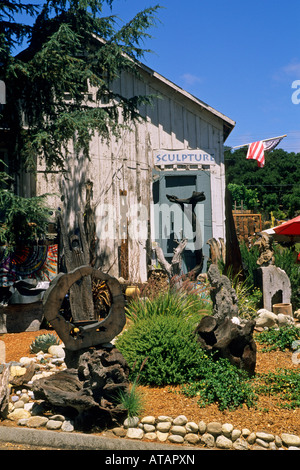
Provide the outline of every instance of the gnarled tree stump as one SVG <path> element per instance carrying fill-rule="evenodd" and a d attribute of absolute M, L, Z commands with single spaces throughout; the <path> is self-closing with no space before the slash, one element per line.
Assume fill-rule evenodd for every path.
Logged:
<path fill-rule="evenodd" d="M 254 374 L 256 362 L 256 345 L 253 336 L 255 321 L 249 321 L 243 326 L 236 324 L 229 318 L 225 318 L 220 324 L 214 316 L 204 316 L 195 331 L 198 336 L 198 340 L 202 348 L 216 354 L 215 358 L 220 357 L 227 358 L 230 362 L 238 368 L 246 371 L 250 376 Z"/>
<path fill-rule="evenodd" d="M 45 378 L 34 381 L 32 388 L 37 399 L 45 400 L 53 408 L 66 414 L 71 414 L 77 428 L 89 428 L 93 426 L 106 426 L 119 422 L 125 418 L 127 412 L 116 403 L 118 391 L 125 390 L 129 384 L 128 380 L 129 368 L 121 353 L 115 347 L 86 350 L 76 356 L 76 363 L 73 368 L 69 368 Z"/>

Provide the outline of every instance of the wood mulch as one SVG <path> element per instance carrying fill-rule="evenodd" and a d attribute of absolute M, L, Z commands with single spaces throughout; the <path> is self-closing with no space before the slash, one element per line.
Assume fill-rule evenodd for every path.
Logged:
<path fill-rule="evenodd" d="M 160 387 L 140 386 L 139 388 L 143 395 L 145 407 L 143 412 L 143 416 L 151 415 L 156 417 L 163 415 L 175 417 L 181 414 L 185 415 L 189 420 L 197 423 L 201 420 L 206 422 L 217 421 L 224 423 L 230 423 L 238 429 L 247 428 L 252 432 L 263 431 L 279 435 L 284 432 L 300 435 L 300 409 L 290 410 L 279 408 L 279 397 L 269 396 L 260 396 L 256 408 L 249 409 L 245 406 L 234 411 L 220 411 L 216 405 L 211 405 L 201 409 L 197 404 L 197 398 L 189 398 L 180 393 L 180 387 Z M 0 335 L 0 340 L 4 341 L 6 348 L 6 362 L 17 361 L 23 356 L 31 356 L 29 346 L 36 336 L 50 332 L 56 335 L 55 331 L 50 330 L 38 330 L 40 331 L 8 334 Z M 300 365 L 293 364 L 291 351 L 283 351 L 262 352 L 263 345 L 257 344 L 257 354 L 256 373 L 263 373 L 274 372 L 280 368 L 291 369 L 300 371 Z"/>

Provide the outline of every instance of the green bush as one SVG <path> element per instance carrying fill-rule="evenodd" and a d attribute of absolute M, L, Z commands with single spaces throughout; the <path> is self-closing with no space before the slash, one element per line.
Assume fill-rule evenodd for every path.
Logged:
<path fill-rule="evenodd" d="M 198 396 L 198 406 L 203 407 L 216 402 L 221 411 L 227 409 L 231 411 L 245 404 L 249 407 L 254 405 L 257 398 L 253 390 L 248 376 L 246 372 L 238 369 L 226 359 L 221 358 L 215 361 L 210 356 L 205 363 L 205 370 L 202 369 L 203 378 L 197 381 L 183 386 L 183 393 L 190 397 Z"/>
<path fill-rule="evenodd" d="M 130 367 L 137 370 L 141 367 L 143 360 L 148 359 L 140 373 L 139 378 L 140 383 L 144 384 L 155 385 L 181 384 L 197 378 L 200 374 L 201 364 L 204 354 L 193 333 L 194 327 L 193 322 L 177 315 L 167 313 L 163 314 L 156 314 L 138 319 L 117 339 L 116 346 L 125 358 Z"/>

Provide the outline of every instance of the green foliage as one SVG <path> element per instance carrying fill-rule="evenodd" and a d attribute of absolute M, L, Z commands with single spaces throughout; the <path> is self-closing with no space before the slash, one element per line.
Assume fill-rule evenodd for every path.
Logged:
<path fill-rule="evenodd" d="M 50 346 L 54 345 L 58 345 L 60 342 L 56 336 L 50 333 L 46 334 L 44 334 L 37 336 L 30 346 L 30 350 L 32 353 L 36 353 L 40 351 L 47 352 Z"/>
<path fill-rule="evenodd" d="M 118 339 L 115 346 L 121 351 L 130 367 L 135 366 L 139 368 L 146 357 L 147 361 L 140 373 L 140 382 L 144 384 L 164 385 L 171 384 L 180 384 L 195 379 L 198 375 L 203 355 L 203 351 L 197 342 L 193 333 L 194 329 L 193 322 L 177 315 L 167 314 L 153 314 L 153 315 L 136 320 Z"/>
<path fill-rule="evenodd" d="M 4 33 L 7 46 L 7 57 L 0 78 L 6 82 L 7 90 L 7 103 L 4 109 L 1 127 L 8 127 L 10 131 L 5 143 L 9 153 L 9 160 L 17 162 L 21 155 L 28 168 L 35 169 L 37 158 L 45 158 L 46 171 L 56 167 L 64 170 L 71 138 L 76 152 L 81 152 L 89 158 L 89 143 L 92 136 L 97 132 L 104 140 L 113 135 L 119 138 L 121 129 L 128 128 L 131 121 L 141 119 L 143 106 L 151 102 L 151 96 L 128 96 L 113 91 L 112 82 L 119 79 L 122 72 L 129 72 L 138 76 L 137 63 L 147 51 L 140 46 L 144 39 L 149 37 L 148 29 L 154 25 L 159 6 L 150 7 L 135 16 L 132 20 L 120 27 L 114 15 L 104 17 L 101 12 L 105 3 L 111 6 L 112 0 L 94 0 L 76 1 L 57 0 L 45 1 L 30 31 L 30 46 L 16 57 L 12 57 L 12 45 L 9 34 Z M 19 3 L 20 11 L 36 14 L 34 9 L 27 10 Z M 5 10 L 1 5 L 0 14 Z"/>
<path fill-rule="evenodd" d="M 258 204 L 258 193 L 257 189 L 247 189 L 245 185 L 243 184 L 229 183 L 228 188 L 230 192 L 232 197 L 232 201 L 237 203 L 238 206 L 241 206 L 243 202 L 243 207 L 250 210 L 256 208 Z"/>
<path fill-rule="evenodd" d="M 269 214 L 272 212 L 281 210 L 289 218 L 296 216 L 299 211 L 300 205 L 300 192 L 298 183 L 300 176 L 300 163 L 299 154 L 289 153 L 279 148 L 267 153 L 266 158 L 266 163 L 264 168 L 258 168 L 256 161 L 246 159 L 247 148 L 243 148 L 233 151 L 225 150 L 226 181 L 228 185 L 231 184 L 242 186 L 258 195 L 258 208 L 259 212 Z"/>
<path fill-rule="evenodd" d="M 252 388 L 249 378 L 245 372 L 238 369 L 234 366 L 230 364 L 228 360 L 220 358 L 216 362 L 211 358 L 205 362 L 206 369 L 202 368 L 202 378 L 196 382 L 191 383 L 183 386 L 183 393 L 190 397 L 198 396 L 198 406 L 203 407 L 216 402 L 221 411 L 227 409 L 231 411 L 245 404 L 249 407 L 253 406 L 256 401 L 256 396 Z"/>
<path fill-rule="evenodd" d="M 239 317 L 246 319 L 254 319 L 257 314 L 257 309 L 262 297 L 262 292 L 256 287 L 252 284 L 250 279 L 241 280 L 239 275 L 232 276 L 232 272 L 229 268 L 227 275 L 231 281 L 232 286 L 236 293 L 238 299 L 238 303 Z"/>
<path fill-rule="evenodd" d="M 275 261 L 275 265 L 279 267 L 285 271 L 289 278 L 291 283 L 291 289 L 292 291 L 291 300 L 294 310 L 300 308 L 300 265 L 296 263 L 296 253 L 294 249 L 280 246 L 281 245 L 276 245 L 274 251 Z"/>
<path fill-rule="evenodd" d="M 296 254 L 293 248 L 284 247 L 278 244 L 273 244 L 275 260 L 275 265 L 285 271 L 289 278 L 291 283 L 291 289 L 292 291 L 291 300 L 294 310 L 300 308 L 300 265 L 296 264 Z M 252 293 L 251 286 L 255 286 L 256 282 L 256 271 L 258 267 L 256 262 L 259 256 L 259 251 L 257 246 L 252 246 L 249 249 L 243 241 L 240 245 L 241 254 L 243 263 L 244 270 L 246 275 L 246 283 Z"/>
<path fill-rule="evenodd" d="M 12 250 L 15 246 L 22 245 L 29 245 L 41 238 L 46 234 L 51 213 L 50 209 L 46 204 L 46 195 L 32 198 L 25 198 L 15 195 L 12 191 L 4 189 L 0 189 L 0 243 L 6 245 L 8 250 Z"/>
<path fill-rule="evenodd" d="M 144 397 L 138 388 L 137 383 L 134 381 L 128 389 L 124 390 L 120 390 L 117 395 L 116 402 L 120 404 L 122 408 L 127 411 L 129 417 L 139 416 L 142 412 L 145 406 L 144 401 Z"/>
<path fill-rule="evenodd" d="M 279 406 L 283 408 L 294 409 L 300 407 L 300 376 L 299 371 L 295 370 L 280 369 L 274 373 L 262 374 L 259 378 L 259 380 L 264 383 L 258 385 L 256 388 L 257 393 L 268 395 L 275 395 L 280 399 Z"/>
<path fill-rule="evenodd" d="M 300 329 L 293 325 L 290 326 L 285 326 L 278 328 L 271 328 L 268 330 L 262 332 L 254 339 L 260 344 L 266 344 L 269 345 L 262 350 L 264 351 L 269 351 L 279 349 L 283 351 L 290 348 L 293 341 L 300 339 Z"/>
<path fill-rule="evenodd" d="M 200 321 L 203 314 L 211 314 L 211 304 L 195 293 L 187 293 L 177 290 L 169 289 L 165 292 L 160 292 L 154 299 L 142 298 L 137 298 L 131 301 L 126 309 L 126 316 L 134 322 L 143 319 L 148 319 L 155 315 L 168 315 L 192 319 L 196 323 Z"/>

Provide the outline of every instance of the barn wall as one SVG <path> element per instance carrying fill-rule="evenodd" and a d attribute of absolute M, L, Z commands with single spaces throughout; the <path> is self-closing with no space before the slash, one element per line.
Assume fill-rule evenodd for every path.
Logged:
<path fill-rule="evenodd" d="M 142 80 L 135 78 L 125 72 L 119 81 L 114 84 L 115 90 L 127 96 L 133 96 L 139 94 L 159 94 L 160 98 L 155 99 L 153 105 L 141 108 L 141 114 L 147 117 L 145 121 L 133 124 L 130 129 L 123 130 L 119 140 L 112 138 L 109 144 L 96 135 L 91 142 L 91 162 L 84 162 L 80 155 L 75 155 L 69 163 L 71 175 L 69 179 L 57 175 L 47 184 L 41 174 L 38 180 L 38 193 L 57 192 L 65 197 L 65 201 L 61 202 L 58 196 L 55 200 L 55 205 L 62 208 L 70 229 L 74 224 L 76 211 L 83 207 L 85 202 L 85 185 L 88 180 L 93 182 L 93 203 L 96 207 L 97 235 L 99 239 L 99 253 L 102 257 L 104 269 L 117 277 L 121 274 L 119 265 L 120 249 L 128 267 L 130 281 L 145 281 L 147 277 L 147 262 L 151 254 L 151 229 L 148 224 L 152 194 L 153 149 L 192 149 L 215 150 L 216 164 L 211 169 L 212 224 L 214 237 L 224 237 L 224 190 L 225 182 L 223 152 L 223 124 L 222 120 L 157 79 L 145 73 Z M 129 232 L 128 240 L 122 242 L 121 222 L 126 222 L 126 205 L 127 207 L 127 228 Z M 145 212 L 143 224 L 136 223 L 136 212 L 141 206 Z"/>

